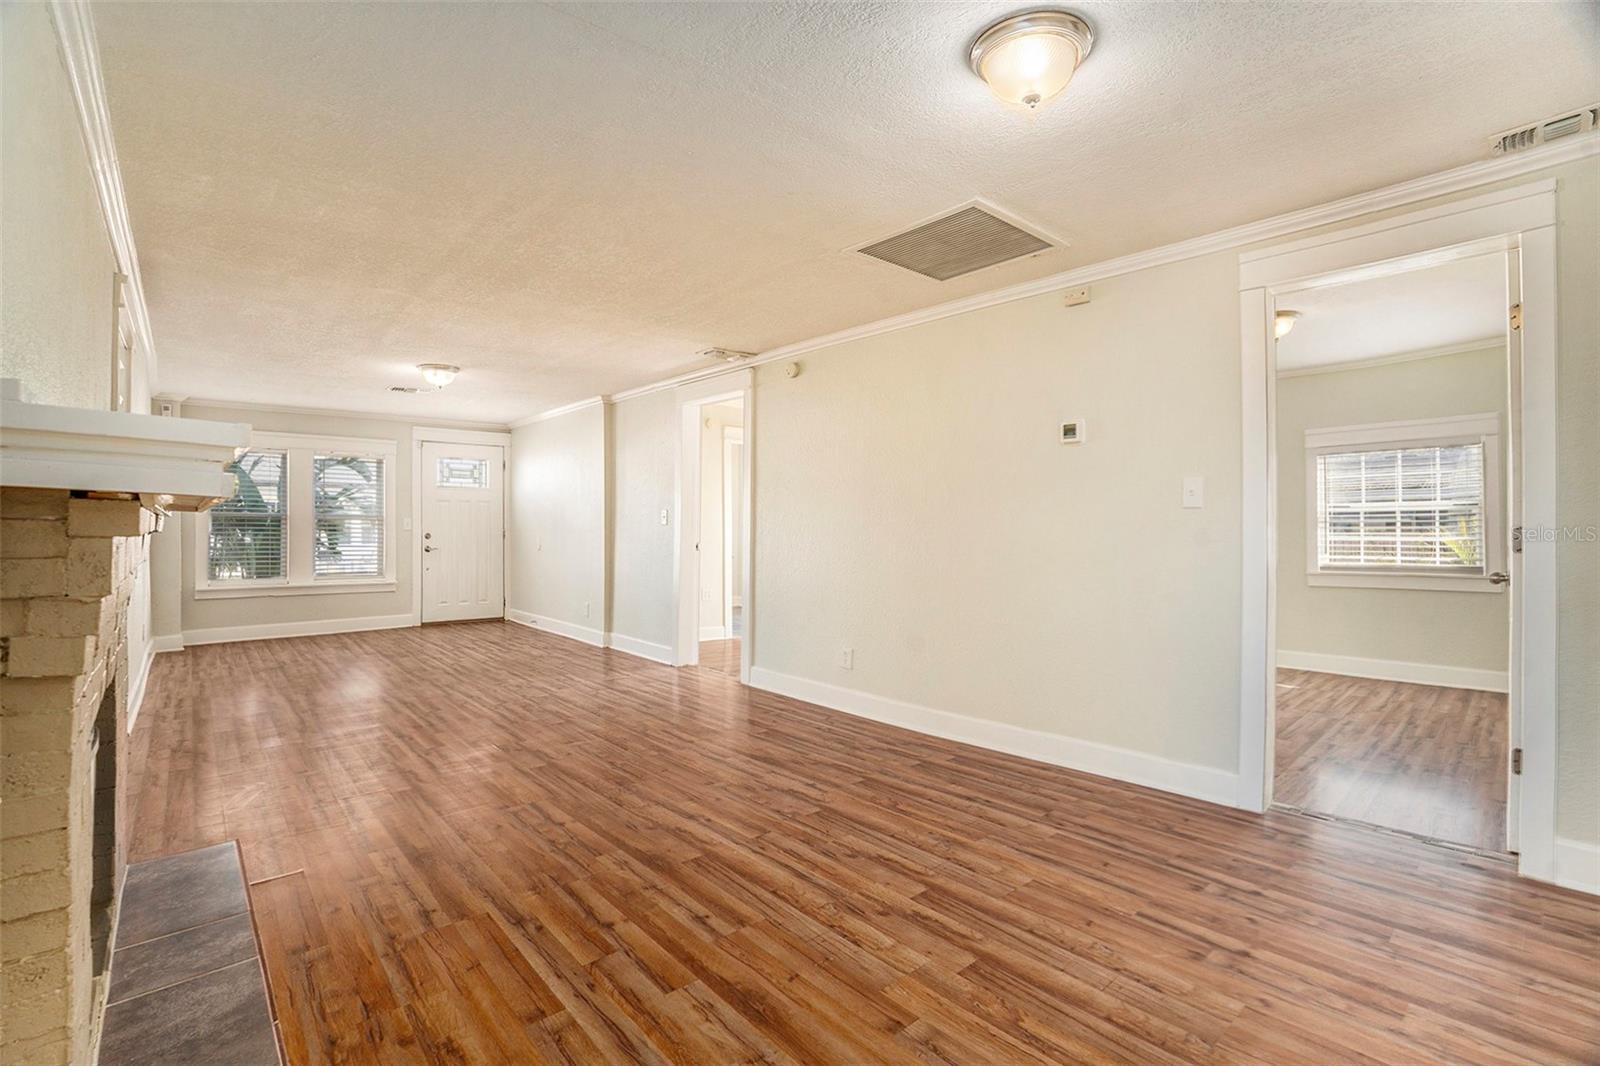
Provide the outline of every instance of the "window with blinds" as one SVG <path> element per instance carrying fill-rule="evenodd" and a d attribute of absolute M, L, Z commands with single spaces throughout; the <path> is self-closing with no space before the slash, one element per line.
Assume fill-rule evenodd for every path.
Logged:
<path fill-rule="evenodd" d="M 1329 452 L 1316 457 L 1318 563 L 1320 569 L 1385 569 L 1468 574 L 1485 572 L 1485 461 L 1482 443 Z"/>
<path fill-rule="evenodd" d="M 314 521 L 313 576 L 317 578 L 381 577 L 384 573 L 385 464 L 381 458 L 314 454 L 312 466 Z"/>
<path fill-rule="evenodd" d="M 225 468 L 236 476 L 237 489 L 233 497 L 213 507 L 209 515 L 208 568 L 210 580 L 219 582 L 284 580 L 287 572 L 286 500 L 287 496 L 287 453 L 282 451 L 249 451 Z"/>

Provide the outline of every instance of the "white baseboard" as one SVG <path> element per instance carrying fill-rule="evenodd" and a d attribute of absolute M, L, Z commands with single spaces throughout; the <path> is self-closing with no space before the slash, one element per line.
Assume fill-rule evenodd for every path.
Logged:
<path fill-rule="evenodd" d="M 1508 672 L 1399 661 L 1286 650 L 1277 651 L 1277 662 L 1279 667 L 1365 678 L 1503 693 L 1509 691 Z"/>
<path fill-rule="evenodd" d="M 145 695 L 150 671 L 157 649 L 153 639 L 146 647 L 142 662 L 130 665 L 130 683 L 127 704 L 127 733 L 131 735 Z"/>
<path fill-rule="evenodd" d="M 619 651 L 667 665 L 672 665 L 672 650 L 670 646 L 650 642 L 613 632 L 607 636 L 608 646 Z"/>
<path fill-rule="evenodd" d="M 724 626 L 718 625 L 716 626 L 701 626 L 699 633 L 699 639 L 702 641 L 719 640 L 726 639 L 726 630 Z"/>
<path fill-rule="evenodd" d="M 1600 845 L 1557 837 L 1555 841 L 1553 882 L 1564 887 L 1600 896 Z"/>
<path fill-rule="evenodd" d="M 1229 806 L 1237 805 L 1237 773 L 1093 742 L 943 711 L 757 667 L 751 669 L 750 686 L 884 723 L 1017 756 Z"/>
<path fill-rule="evenodd" d="M 506 616 L 507 620 L 525 626 L 583 642 L 598 647 L 605 647 L 605 636 L 601 630 L 517 609 L 507 609 Z"/>
<path fill-rule="evenodd" d="M 406 627 L 414 625 L 413 615 L 407 613 L 394 615 L 328 619 L 289 623 L 276 623 L 194 630 L 186 630 L 182 636 L 183 645 L 193 645 L 333 634 Z"/>
<path fill-rule="evenodd" d="M 185 646 L 184 635 L 180 633 L 152 637 L 151 647 L 155 653 L 163 653 L 183 650 Z"/>

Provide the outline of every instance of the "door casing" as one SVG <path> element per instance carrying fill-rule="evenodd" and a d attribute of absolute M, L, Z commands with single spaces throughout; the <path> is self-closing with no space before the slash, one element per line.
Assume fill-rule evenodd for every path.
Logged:
<path fill-rule="evenodd" d="M 423 443 L 458 443 L 497 446 L 501 448 L 503 457 L 502 494 L 502 519 L 505 543 L 512 543 L 513 533 L 509 493 L 511 480 L 510 457 L 511 434 L 507 432 L 470 430 L 445 427 L 413 426 L 411 434 L 410 521 L 411 529 L 401 531 L 410 537 L 408 556 L 412 561 L 412 625 L 422 625 L 422 528 L 423 524 L 422 501 L 423 476 L 421 456 Z M 502 591 L 502 605 L 506 600 L 505 580 L 509 564 L 508 553 L 503 552 L 501 569 Z"/>

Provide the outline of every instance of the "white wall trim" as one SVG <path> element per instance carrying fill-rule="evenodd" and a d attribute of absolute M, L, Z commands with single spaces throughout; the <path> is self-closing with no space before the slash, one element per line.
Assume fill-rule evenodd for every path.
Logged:
<path fill-rule="evenodd" d="M 155 653 L 163 653 L 181 651 L 185 648 L 183 633 L 154 636 L 151 641 L 151 645 Z"/>
<path fill-rule="evenodd" d="M 145 696 L 150 672 L 157 650 L 154 639 L 147 644 L 142 662 L 133 665 L 130 670 L 130 689 L 127 702 L 127 733 L 131 735 Z"/>
<path fill-rule="evenodd" d="M 411 614 L 324 619 L 287 623 L 274 623 L 192 630 L 186 630 L 181 637 L 185 646 L 321 635 L 410 627 L 413 623 Z"/>
<path fill-rule="evenodd" d="M 72 90 L 89 163 L 110 242 L 119 272 L 125 275 L 124 298 L 144 356 L 148 383 L 154 392 L 157 373 L 156 353 L 104 89 L 92 13 L 87 0 L 53 0 L 51 10 L 64 65 Z"/>
<path fill-rule="evenodd" d="M 1496 349 L 1503 353 L 1506 342 L 1503 334 L 1455 344 L 1440 346 L 1351 361 L 1315 365 L 1293 369 L 1280 369 L 1276 371 L 1277 378 L 1282 379 L 1360 370 Z"/>
<path fill-rule="evenodd" d="M 1563 887 L 1600 896 L 1600 845 L 1559 837 L 1555 841 L 1553 882 Z"/>
<path fill-rule="evenodd" d="M 751 671 L 750 686 L 777 694 L 921 733 L 1223 805 L 1233 806 L 1238 788 L 1236 775 L 1226 770 L 1185 763 L 1141 752 L 944 711 L 757 667 Z"/>
<path fill-rule="evenodd" d="M 771 349 L 738 364 L 707 367 L 611 394 L 614 403 L 772 362 L 792 359 L 812 351 L 1067 288 L 1282 237 L 1374 213 L 1464 191 L 1600 154 L 1600 132 L 1569 137 L 1528 151 L 1474 163 L 1190 239 L 1083 266 L 1027 282 L 913 311 Z"/>
<path fill-rule="evenodd" d="M 607 646 L 615 650 L 668 666 L 672 665 L 672 648 L 667 645 L 659 644 L 617 633 L 612 633 L 607 635 Z"/>
<path fill-rule="evenodd" d="M 610 403 L 612 398 L 602 395 L 599 395 L 518 419 L 510 423 L 510 428 L 515 429 L 581 411 L 591 407 Z"/>
<path fill-rule="evenodd" d="M 1434 664 L 1378 659 L 1278 649 L 1276 659 L 1278 667 L 1355 677 L 1501 693 L 1509 692 L 1509 672 Z"/>
<path fill-rule="evenodd" d="M 582 642 L 597 647 L 606 647 L 605 635 L 601 630 L 518 609 L 506 609 L 506 619 L 514 623 Z"/>

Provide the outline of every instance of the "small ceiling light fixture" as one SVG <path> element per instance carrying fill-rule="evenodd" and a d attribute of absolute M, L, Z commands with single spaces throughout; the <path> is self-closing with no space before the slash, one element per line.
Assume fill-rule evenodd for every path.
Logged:
<path fill-rule="evenodd" d="M 1087 22 L 1078 15 L 1058 10 L 1038 10 L 1009 17 L 986 28 L 973 44 L 969 58 L 971 68 L 1001 100 L 1033 109 L 1062 92 L 1092 48 L 1093 34 Z"/>
<path fill-rule="evenodd" d="M 1302 313 L 1294 310 L 1279 310 L 1275 312 L 1274 323 L 1274 339 L 1281 339 L 1291 332 Z"/>
<path fill-rule="evenodd" d="M 416 368 L 428 384 L 436 388 L 442 388 L 450 384 L 459 373 L 461 368 L 455 365 L 439 363 L 418 364 Z"/>
<path fill-rule="evenodd" d="M 756 353 L 745 351 L 715 347 L 699 351 L 697 355 L 702 358 L 712 358 L 732 363 L 741 362 L 753 358 Z"/>

